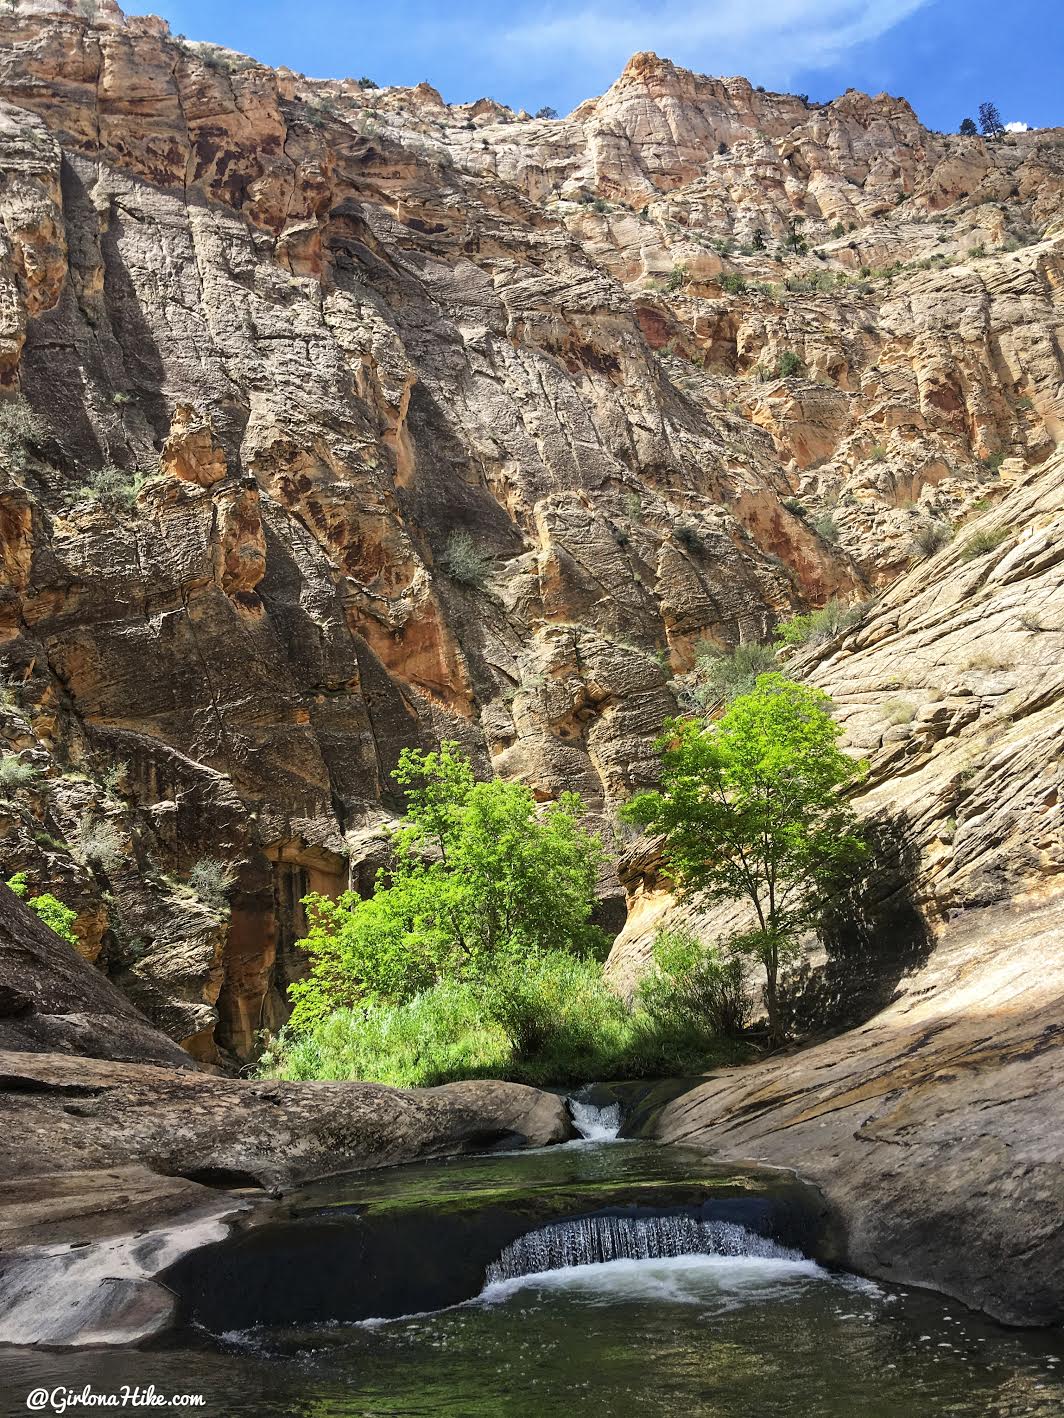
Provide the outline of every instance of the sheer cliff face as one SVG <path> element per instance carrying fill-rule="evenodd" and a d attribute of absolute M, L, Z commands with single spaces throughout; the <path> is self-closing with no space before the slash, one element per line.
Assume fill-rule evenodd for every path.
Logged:
<path fill-rule="evenodd" d="M 527 119 L 488 101 L 448 108 L 436 93 L 314 81 L 170 35 L 161 21 L 44 0 L 18 0 L 0 16 L 0 370 L 9 412 L 0 453 L 4 749 L 38 766 L 38 780 L 0 804 L 0 860 L 77 903 L 85 947 L 162 1027 L 204 1059 L 250 1052 L 255 1031 L 280 1022 L 303 892 L 371 881 L 387 814 L 398 806 L 388 775 L 403 745 L 458 738 L 484 768 L 527 780 L 544 799 L 575 786 L 602 818 L 653 772 L 652 740 L 697 642 L 759 638 L 788 610 L 887 586 L 908 566 L 913 537 L 928 520 L 958 523 L 1021 484 L 1050 456 L 1064 416 L 1064 132 L 1038 132 L 992 143 L 928 133 L 902 100 L 849 93 L 822 108 L 636 55 L 612 89 L 560 121 Z M 239 864 L 230 923 L 180 884 L 204 855 Z M 489 566 L 483 586 L 467 585 L 445 558 L 454 532 L 467 531 Z M 107 465 L 149 478 L 124 504 L 82 492 Z M 27 432 L 12 414 L 29 404 L 46 426 Z"/>

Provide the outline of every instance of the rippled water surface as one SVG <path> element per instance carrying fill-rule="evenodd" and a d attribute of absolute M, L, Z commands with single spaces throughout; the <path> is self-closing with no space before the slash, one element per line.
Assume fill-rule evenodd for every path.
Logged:
<path fill-rule="evenodd" d="M 471 1300 L 438 1313 L 289 1330 L 276 1328 L 189 1337 L 175 1346 L 145 1350 L 56 1354 L 0 1351 L 0 1385 L 9 1414 L 24 1413 L 28 1390 L 41 1386 L 115 1393 L 124 1385 L 153 1383 L 161 1393 L 203 1392 L 208 1418 L 360 1418 L 365 1415 L 477 1418 L 587 1415 L 594 1418 L 873 1418 L 1060 1418 L 1064 1413 L 1064 1346 L 1056 1335 L 1006 1331 L 930 1294 L 896 1289 L 831 1272 L 784 1249 L 779 1255 L 680 1255 L 665 1259 L 620 1259 L 498 1279 Z M 388 1204 L 404 1191 L 488 1191 L 510 1172 L 506 1158 L 421 1168 L 363 1180 L 348 1189 L 361 1204 L 371 1194 Z M 637 1181 L 653 1166 L 642 1146 L 592 1145 L 520 1162 L 532 1187 L 549 1175 L 611 1174 Z M 320 1200 L 340 1207 L 345 1186 L 333 1183 Z M 663 1171 L 680 1171 L 685 1160 L 661 1155 Z"/>

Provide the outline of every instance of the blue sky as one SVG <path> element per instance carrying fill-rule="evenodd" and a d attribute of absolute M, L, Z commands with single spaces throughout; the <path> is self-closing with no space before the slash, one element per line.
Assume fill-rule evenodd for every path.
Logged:
<path fill-rule="evenodd" d="M 176 32 L 239 49 L 269 64 L 283 64 L 316 77 L 368 76 L 380 83 L 412 84 L 426 78 L 452 103 L 489 95 L 518 109 L 550 105 L 563 112 L 609 86 L 633 51 L 651 49 L 701 73 L 745 75 L 755 83 L 827 100 L 850 87 L 905 95 L 928 126 L 951 130 L 986 97 L 996 102 L 1005 121 L 1064 126 L 1064 10 L 1063 0 L 712 0 L 541 0 L 478 1 L 448 6 L 437 0 L 396 0 L 366 5 L 348 0 L 199 0 L 152 0 Z"/>

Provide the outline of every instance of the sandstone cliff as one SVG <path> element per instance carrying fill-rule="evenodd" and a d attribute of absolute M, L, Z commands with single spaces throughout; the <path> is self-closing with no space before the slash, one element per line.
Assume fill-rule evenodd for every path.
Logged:
<path fill-rule="evenodd" d="M 369 884 L 396 796 L 388 775 L 403 745 L 458 738 L 484 767 L 527 780 L 543 798 L 576 786 L 608 827 L 615 804 L 654 772 L 650 743 L 700 640 L 726 644 L 766 635 L 781 612 L 887 587 L 910 565 L 912 540 L 931 522 L 958 524 L 1026 491 L 1059 440 L 1064 410 L 1064 132 L 1042 131 L 991 142 L 928 132 L 903 100 L 849 93 L 824 106 L 690 73 L 638 54 L 610 90 L 559 121 L 531 120 L 487 100 L 448 107 L 435 91 L 316 81 L 168 33 L 162 21 L 56 0 L 17 0 L 0 15 L 0 380 L 4 388 L 0 515 L 3 750 L 37 772 L 0 802 L 0 862 L 77 905 L 83 948 L 166 1032 L 206 1062 L 248 1057 L 258 1030 L 281 1022 L 304 891 Z M 931 681 L 890 753 L 912 770 L 964 698 L 997 704 L 990 680 L 963 695 L 927 662 Z M 882 668 L 854 643 L 853 733 L 878 733 Z M 194 863 L 217 855 L 237 869 L 231 912 L 187 888 Z M 926 586 L 930 640 L 937 594 L 965 603 L 984 588 L 947 558 Z M 942 889 L 969 891 L 963 831 L 938 857 Z M 602 881 L 605 919 L 622 924 L 623 896 L 613 873 Z M 929 570 L 900 583 L 899 614 Z M 472 561 L 455 556 L 454 533 L 472 537 Z"/>

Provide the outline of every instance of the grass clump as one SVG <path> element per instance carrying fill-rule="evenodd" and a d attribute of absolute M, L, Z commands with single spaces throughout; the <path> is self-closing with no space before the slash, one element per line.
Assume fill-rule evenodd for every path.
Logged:
<path fill-rule="evenodd" d="M 969 561 L 977 559 L 989 553 L 997 548 L 1011 536 L 1011 529 L 1007 528 L 978 530 L 966 540 L 960 549 L 959 556 L 964 561 Z"/>
<path fill-rule="evenodd" d="M 448 573 L 454 581 L 478 590 L 485 585 L 490 567 L 490 558 L 483 552 L 469 532 L 458 528 L 449 535 L 443 558 L 443 563 Z"/>

